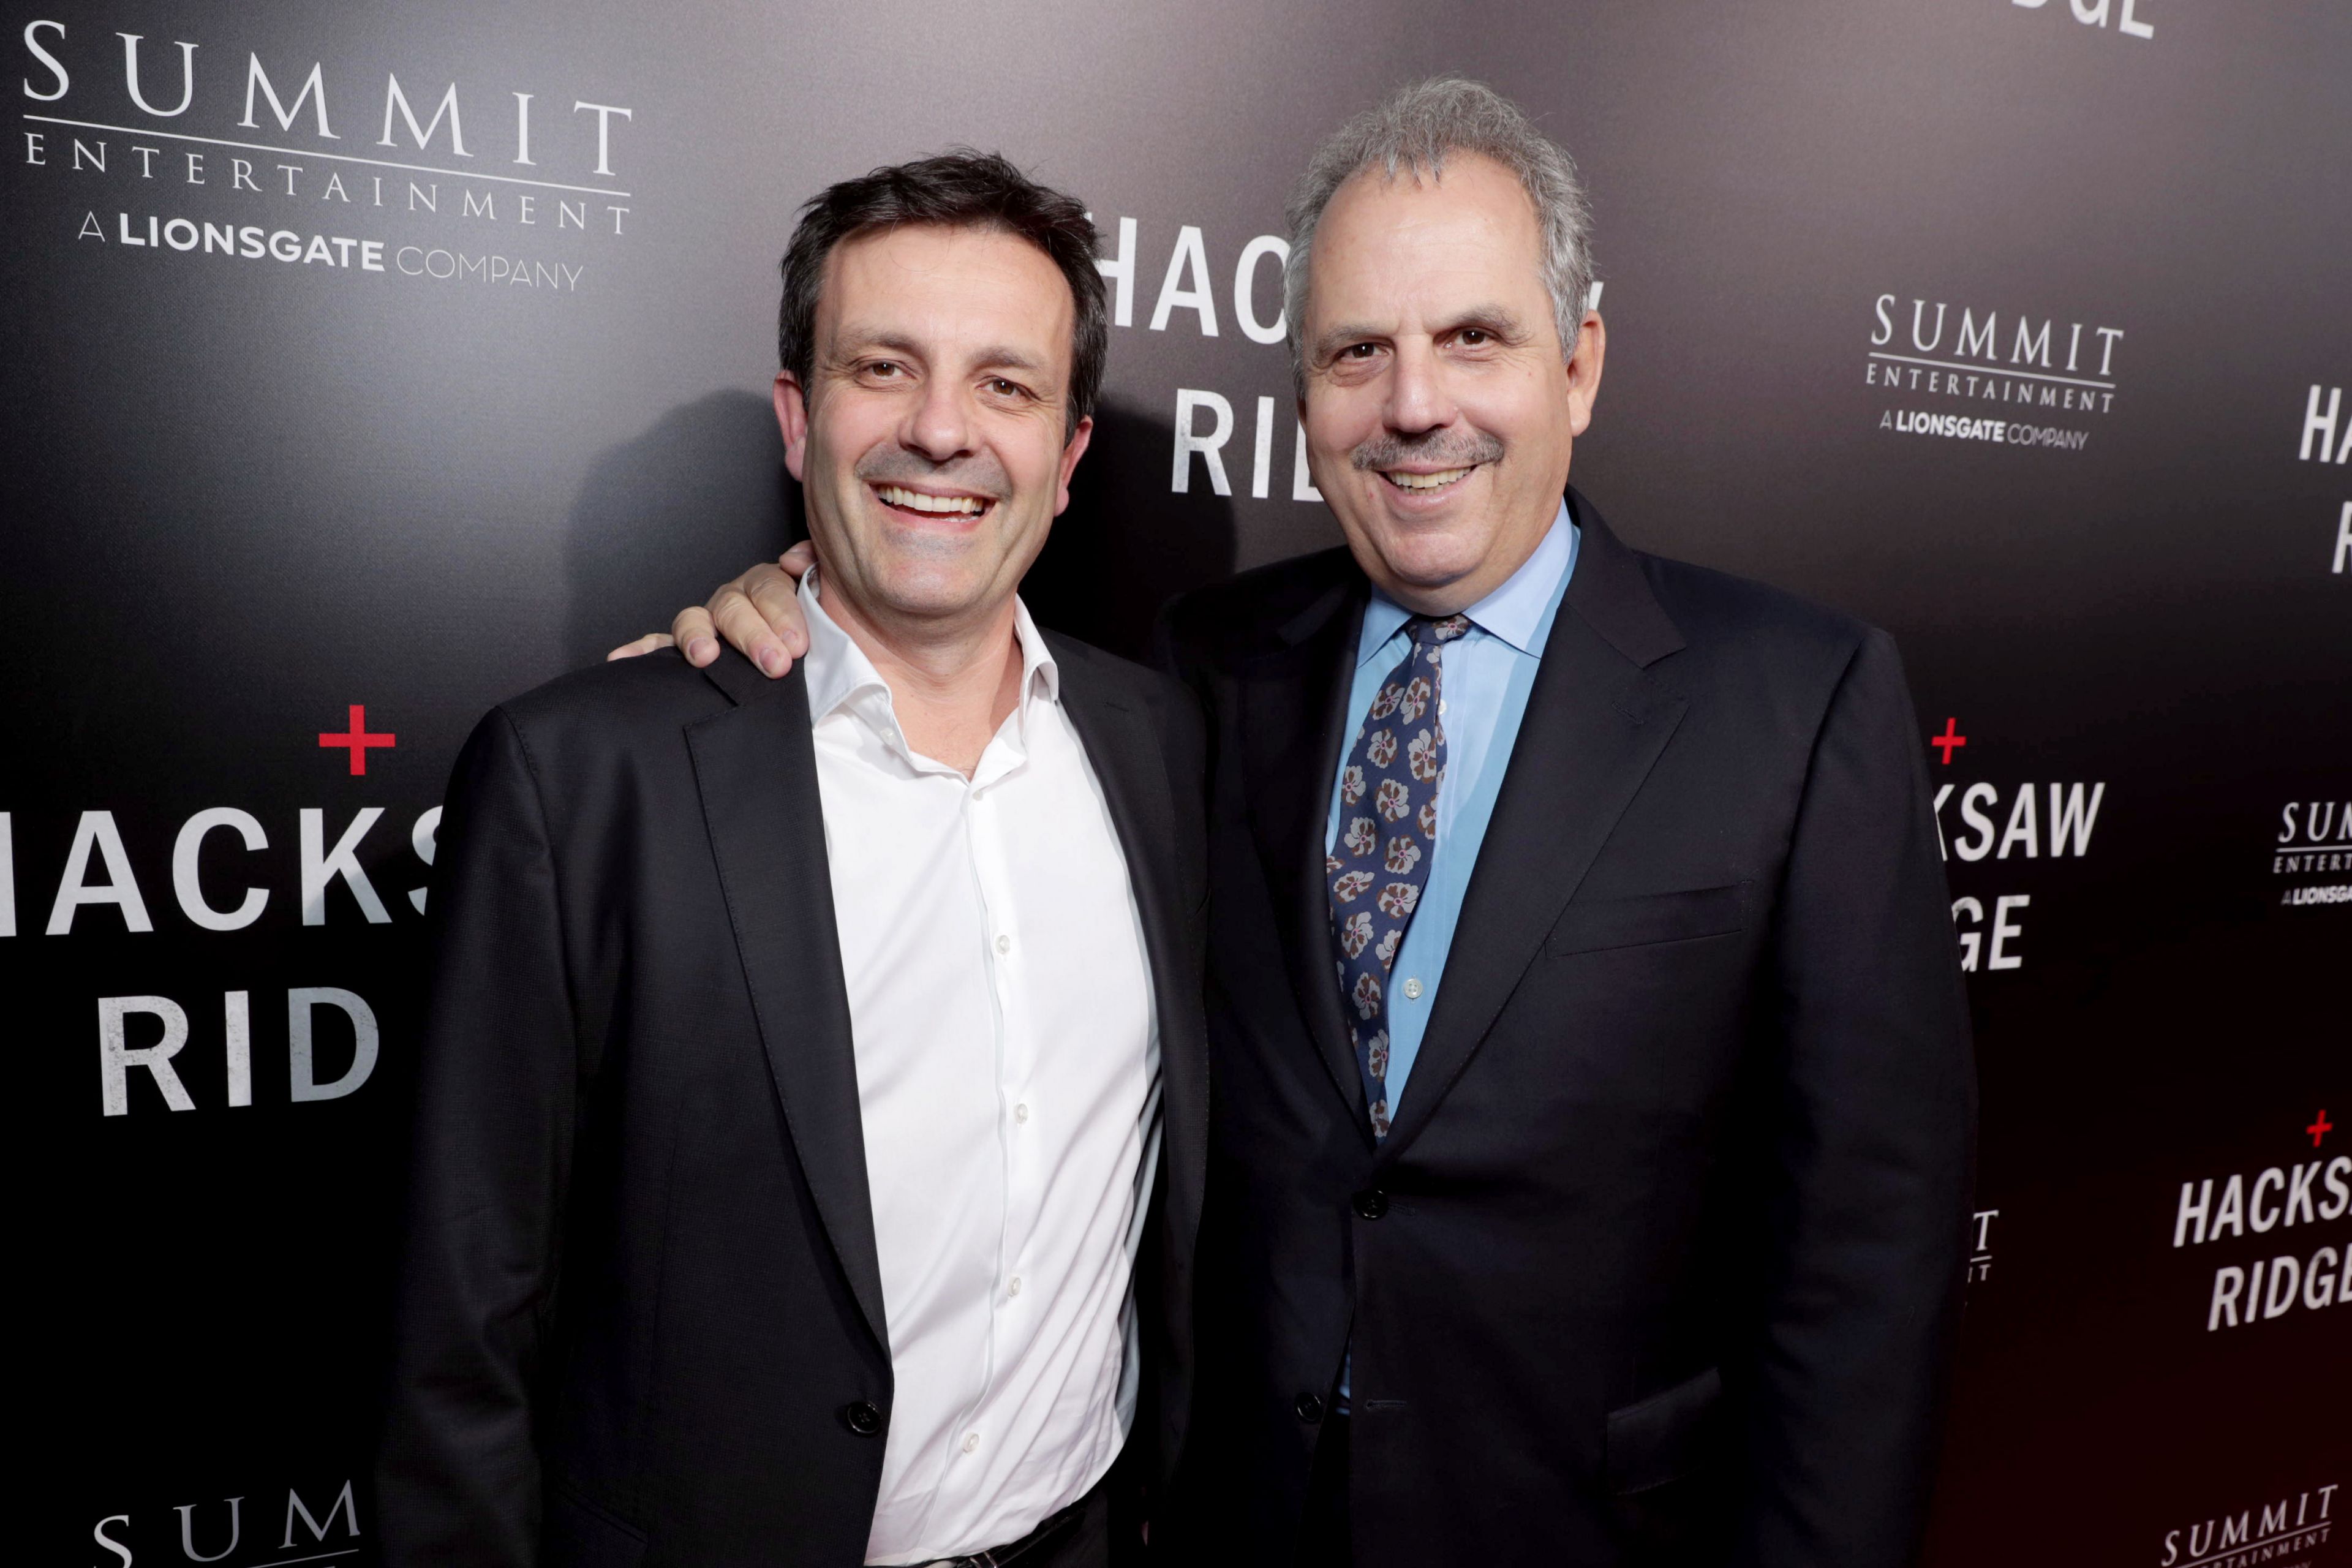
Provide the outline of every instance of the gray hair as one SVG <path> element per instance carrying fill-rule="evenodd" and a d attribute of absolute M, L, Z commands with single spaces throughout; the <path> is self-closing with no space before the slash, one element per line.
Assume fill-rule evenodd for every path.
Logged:
<path fill-rule="evenodd" d="M 1565 149 L 1541 133 L 1520 108 L 1484 83 L 1457 77 L 1441 76 L 1404 87 L 1383 102 L 1350 120 L 1318 146 L 1287 208 L 1291 245 L 1285 270 L 1285 310 L 1296 390 L 1303 398 L 1305 383 L 1304 326 L 1313 242 L 1322 215 L 1339 188 L 1356 174 L 1377 166 L 1391 181 L 1402 174 L 1434 179 L 1452 153 L 1486 156 L 1516 175 L 1533 205 L 1540 231 L 1543 271 L 1565 356 L 1572 356 L 1593 273 L 1590 247 L 1590 211 L 1573 162 Z"/>

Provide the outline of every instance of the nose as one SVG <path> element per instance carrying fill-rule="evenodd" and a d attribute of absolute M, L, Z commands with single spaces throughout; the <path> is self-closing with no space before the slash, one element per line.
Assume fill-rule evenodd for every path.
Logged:
<path fill-rule="evenodd" d="M 1458 412 L 1447 389 L 1435 344 L 1424 340 L 1397 343 L 1384 419 L 1391 429 L 1402 436 L 1421 435 L 1454 424 Z"/>
<path fill-rule="evenodd" d="M 920 396 L 910 408 L 900 438 L 903 445 L 936 464 L 948 463 L 972 451 L 971 411 L 966 389 L 949 378 L 934 378 L 925 384 Z"/>

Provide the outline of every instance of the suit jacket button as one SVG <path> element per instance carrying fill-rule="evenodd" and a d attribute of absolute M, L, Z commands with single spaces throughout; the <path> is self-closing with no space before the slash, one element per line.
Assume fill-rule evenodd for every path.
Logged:
<path fill-rule="evenodd" d="M 1353 1198 L 1355 1212 L 1366 1220 L 1377 1220 L 1388 1212 L 1389 1197 L 1382 1190 L 1368 1189 L 1356 1194 Z"/>
<path fill-rule="evenodd" d="M 842 1416 L 848 1428 L 857 1436 L 870 1437 L 881 1432 L 883 1426 L 882 1414 L 877 1405 L 867 1401 L 856 1401 L 843 1408 Z"/>
<path fill-rule="evenodd" d="M 1298 1394 L 1294 1403 L 1294 1411 L 1303 1423 L 1313 1424 L 1320 1421 L 1324 1413 L 1324 1403 L 1320 1397 L 1312 1392 Z"/>

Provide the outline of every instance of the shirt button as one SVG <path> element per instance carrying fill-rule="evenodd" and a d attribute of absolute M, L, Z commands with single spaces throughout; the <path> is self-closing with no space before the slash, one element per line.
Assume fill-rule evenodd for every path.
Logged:
<path fill-rule="evenodd" d="M 1000 934 L 996 940 L 996 951 L 1001 954 L 1008 954 L 1012 944 L 1009 935 Z"/>
<path fill-rule="evenodd" d="M 1013 1113 L 1016 1122 L 1026 1124 L 1030 1117 L 1030 1111 L 1025 1103 L 1016 1104 Z"/>
<path fill-rule="evenodd" d="M 1017 1297 L 1021 1292 L 1023 1286 L 1023 1280 L 1018 1277 L 1013 1277 L 1010 1280 L 1008 1286 L 1008 1294 L 1013 1297 Z"/>
<path fill-rule="evenodd" d="M 979 1445 L 980 1437 L 979 1433 L 973 1432 L 966 1435 L 961 1445 L 963 1452 L 968 1454 L 975 1452 Z"/>
<path fill-rule="evenodd" d="M 1438 712 L 1441 717 L 1446 716 L 1449 710 L 1448 700 L 1441 698 L 1438 704 Z"/>
<path fill-rule="evenodd" d="M 1407 1000 L 1417 1000 L 1423 994 L 1423 985 L 1418 978 L 1408 978 L 1403 984 L 1402 992 Z"/>

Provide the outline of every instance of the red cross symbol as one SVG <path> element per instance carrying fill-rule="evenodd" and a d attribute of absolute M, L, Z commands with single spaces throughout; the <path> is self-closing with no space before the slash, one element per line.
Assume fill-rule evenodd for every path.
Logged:
<path fill-rule="evenodd" d="M 2334 1124 L 2328 1121 L 2324 1107 L 2318 1113 L 2317 1120 L 2304 1130 L 2311 1135 L 2315 1149 L 2319 1147 L 2325 1135 L 2334 1129 Z"/>
<path fill-rule="evenodd" d="M 1965 746 L 1967 739 L 1957 732 L 1957 718 L 1948 718 L 1946 731 L 1942 735 L 1929 738 L 1930 746 L 1942 748 L 1942 763 L 1948 767 L 1951 761 L 1952 752 L 1957 748 Z"/>
<path fill-rule="evenodd" d="M 395 737 L 390 733 L 371 733 L 364 731 L 364 705 L 351 705 L 348 710 L 349 733 L 320 732 L 318 744 L 322 748 L 346 747 L 349 751 L 350 774 L 362 777 L 366 772 L 366 750 L 374 747 L 390 748 L 395 746 Z"/>

